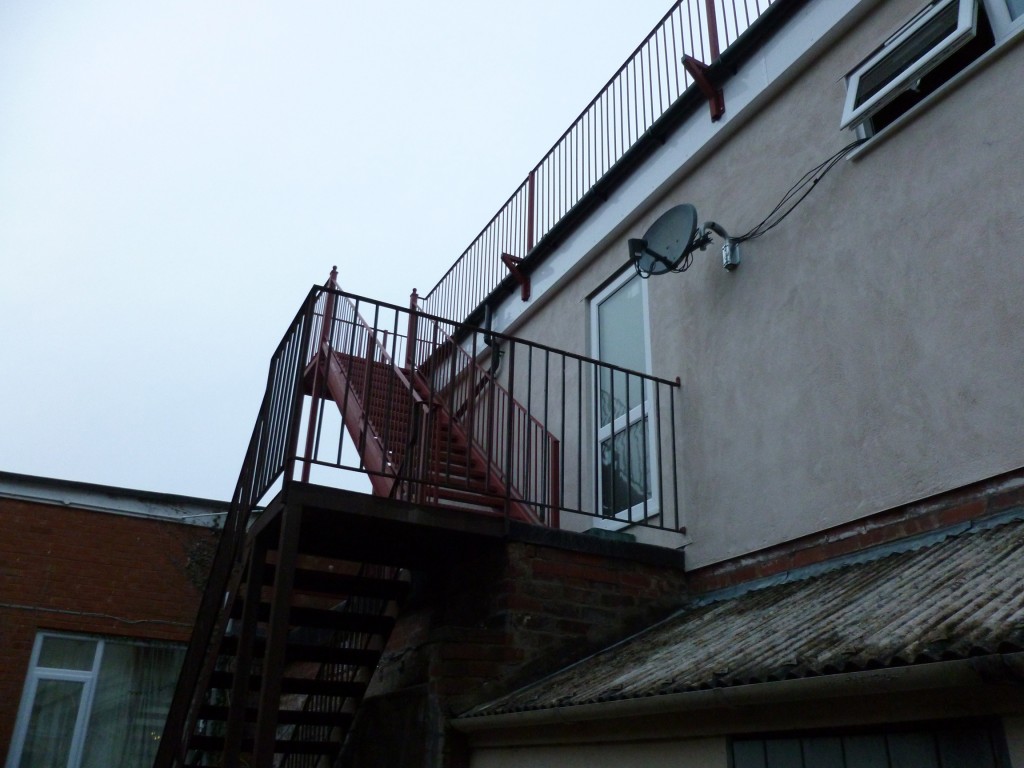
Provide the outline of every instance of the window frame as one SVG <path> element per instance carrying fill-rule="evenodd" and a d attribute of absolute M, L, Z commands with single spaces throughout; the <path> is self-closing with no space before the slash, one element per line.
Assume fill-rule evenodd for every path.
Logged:
<path fill-rule="evenodd" d="M 594 430 L 595 512 L 594 527 L 612 530 L 624 528 L 660 514 L 660 501 L 655 475 L 657 452 L 656 430 L 650 427 L 650 417 L 654 393 L 649 380 L 644 380 L 642 387 L 643 403 L 630 407 L 628 412 L 619 416 L 613 415 L 608 425 L 602 425 L 600 397 L 601 386 L 599 369 L 595 373 L 593 408 Z M 629 440 L 629 431 L 633 424 L 644 424 L 646 434 L 644 459 L 650 496 L 611 515 L 603 515 L 603 493 L 601 451 L 603 443 L 623 433 Z M 644 369 L 639 373 L 650 374 L 652 363 L 648 284 L 630 267 L 610 279 L 591 295 L 589 302 L 590 312 L 590 336 L 592 356 L 601 361 L 599 312 L 601 305 L 634 279 L 639 281 L 641 304 L 641 322 L 643 337 Z"/>
<path fill-rule="evenodd" d="M 944 743 L 943 734 L 972 732 L 983 737 L 987 745 L 990 768 L 1009 768 L 1011 763 L 1007 749 L 1007 738 L 999 717 L 984 716 L 939 720 L 910 721 L 899 723 L 884 723 L 848 727 L 730 735 L 728 746 L 730 768 L 776 768 L 781 764 L 797 767 L 797 762 L 784 756 L 787 751 L 800 757 L 799 762 L 809 765 L 806 756 L 807 746 L 814 742 L 839 740 L 844 764 L 849 762 L 846 750 L 850 742 L 864 739 L 881 740 L 882 748 L 874 751 L 887 753 L 893 742 L 900 742 L 907 747 L 912 747 L 912 740 L 930 740 L 939 765 L 950 743 Z M 897 762 L 887 758 L 892 766 Z"/>
<path fill-rule="evenodd" d="M 996 48 L 1009 37 L 1019 30 L 1024 28 L 1024 9 L 1015 19 L 1011 16 L 1008 4 L 1010 0 L 984 0 L 989 19 L 995 39 Z"/>
<path fill-rule="evenodd" d="M 73 632 L 39 630 L 36 634 L 23 689 L 16 717 L 5 768 L 18 768 L 22 759 L 26 740 L 31 722 L 36 696 L 40 682 L 50 680 L 78 682 L 83 686 L 68 752 L 68 766 L 74 768 L 80 765 L 85 752 L 91 718 L 93 714 L 96 693 L 100 680 L 107 643 L 149 647 L 170 647 L 181 648 L 181 644 L 158 639 L 129 637 L 106 637 Z M 60 667 L 47 667 L 38 665 L 44 642 L 47 638 L 69 639 L 87 641 L 94 644 L 91 669 L 76 670 Z"/>
<path fill-rule="evenodd" d="M 978 21 L 977 0 L 933 0 L 898 29 L 876 50 L 846 74 L 846 95 L 840 129 L 859 127 L 913 83 L 954 53 L 976 35 Z M 956 28 L 922 55 L 916 58 L 885 85 L 861 103 L 857 102 L 862 77 L 896 51 L 904 43 L 909 41 L 944 11 L 954 4 L 958 5 Z"/>
<path fill-rule="evenodd" d="M 962 69 L 954 74 L 921 101 L 909 107 L 889 124 L 879 129 L 873 126 L 873 121 L 888 105 L 910 89 L 908 84 L 924 78 L 936 67 L 940 66 L 963 46 L 947 49 L 929 68 L 918 73 L 917 77 L 905 79 L 901 87 L 895 87 L 894 83 L 889 84 L 892 88 L 888 98 L 869 109 L 863 109 L 856 115 L 850 116 L 851 106 L 856 99 L 856 90 L 849 80 L 860 70 L 870 69 L 873 60 L 895 44 L 897 37 L 908 32 L 908 28 L 921 20 L 923 15 L 928 12 L 939 13 L 935 6 L 943 0 L 937 0 L 927 5 L 888 38 L 886 42 L 845 75 L 847 90 L 839 129 L 852 128 L 859 139 L 864 139 L 887 133 L 891 124 L 905 122 L 904 117 L 915 114 L 924 109 L 941 94 L 999 54 L 1004 47 L 1019 42 L 1024 33 L 1024 5 L 1016 18 L 1012 17 L 1009 7 L 1011 1 L 1018 2 L 1022 0 L 967 0 L 972 6 L 975 19 L 975 35 L 962 41 L 965 46 L 980 34 L 979 3 L 983 3 L 990 32 L 993 40 L 992 45 Z M 856 149 L 849 159 L 853 159 L 862 152 Z"/>

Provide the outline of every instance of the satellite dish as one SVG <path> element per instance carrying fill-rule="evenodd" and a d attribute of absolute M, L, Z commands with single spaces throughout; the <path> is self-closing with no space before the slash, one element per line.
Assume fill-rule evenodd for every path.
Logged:
<path fill-rule="evenodd" d="M 644 275 L 657 275 L 678 269 L 684 260 L 698 244 L 697 212 L 694 206 L 689 204 L 680 204 L 670 209 L 660 216 L 649 228 L 642 239 L 629 239 L 630 256 L 639 272 Z"/>

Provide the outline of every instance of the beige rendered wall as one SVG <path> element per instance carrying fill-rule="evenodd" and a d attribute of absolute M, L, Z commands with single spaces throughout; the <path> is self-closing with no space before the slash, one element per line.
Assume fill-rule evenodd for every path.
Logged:
<path fill-rule="evenodd" d="M 887 137 L 879 137 L 854 160 L 842 161 L 779 228 L 742 246 L 742 267 L 730 274 L 721 269 L 717 247 L 696 254 L 691 271 L 649 279 L 654 375 L 682 378 L 680 476 L 691 566 L 715 562 L 1024 465 L 1024 224 L 1022 152 L 1024 45 L 1012 44 L 963 83 Z M 591 254 L 583 271 L 515 329 L 518 335 L 570 350 L 588 351 L 588 298 L 626 263 L 626 238 L 640 235 L 664 210 L 683 201 L 695 204 L 702 220 L 713 218 L 737 234 L 760 221 L 798 178 L 854 138 L 838 129 L 844 95 L 842 76 L 921 6 L 920 0 L 893 0 L 883 3 L 827 50 L 717 150 L 601 249 Z"/>
<path fill-rule="evenodd" d="M 474 751 L 470 763 L 471 768 L 590 768 L 628 768 L 632 766 L 647 768 L 725 768 L 729 765 L 725 738 L 709 738 L 678 741 L 528 747 L 513 748 L 509 747 L 479 749 Z"/>

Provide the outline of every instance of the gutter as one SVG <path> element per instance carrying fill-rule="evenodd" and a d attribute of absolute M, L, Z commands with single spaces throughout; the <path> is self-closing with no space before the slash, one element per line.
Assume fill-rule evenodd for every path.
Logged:
<path fill-rule="evenodd" d="M 1020 693 L 1024 684 L 1024 651 L 1008 654 L 993 654 L 957 660 L 883 669 L 844 673 L 644 697 L 487 715 L 464 715 L 453 719 L 450 724 L 459 732 L 468 734 L 551 725 L 564 726 L 568 724 L 683 713 L 696 711 L 803 702 L 859 696 L 883 697 L 894 694 L 983 687 L 995 685 L 1012 686 L 1017 699 L 1024 706 Z"/>

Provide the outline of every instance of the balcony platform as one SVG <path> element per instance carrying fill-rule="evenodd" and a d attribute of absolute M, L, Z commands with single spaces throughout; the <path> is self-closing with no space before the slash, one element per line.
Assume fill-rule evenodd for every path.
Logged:
<path fill-rule="evenodd" d="M 472 510 L 422 505 L 309 483 L 293 482 L 272 500 L 254 525 L 250 535 L 277 536 L 284 510 L 296 510 L 302 515 L 297 551 L 305 555 L 401 566 L 414 569 L 425 569 L 461 558 L 467 552 L 495 543 L 511 541 L 536 544 L 597 555 L 627 558 L 639 563 L 684 569 L 684 551 L 529 524 Z"/>

